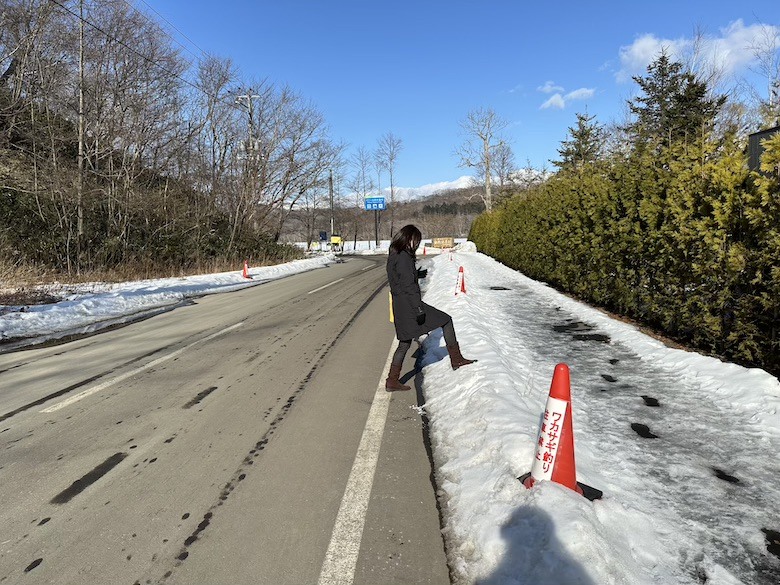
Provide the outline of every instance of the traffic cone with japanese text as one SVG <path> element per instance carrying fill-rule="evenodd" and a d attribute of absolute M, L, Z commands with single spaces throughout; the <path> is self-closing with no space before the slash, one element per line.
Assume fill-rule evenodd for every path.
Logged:
<path fill-rule="evenodd" d="M 463 266 L 460 266 L 457 280 L 455 293 L 456 297 L 460 292 L 466 294 L 464 270 Z"/>
<path fill-rule="evenodd" d="M 546 480 L 555 482 L 575 491 L 591 500 L 598 499 L 603 495 L 601 491 L 577 482 L 574 447 L 570 379 L 570 373 L 567 365 L 561 362 L 555 368 L 547 402 L 541 423 L 531 472 L 519 478 L 526 488 L 530 488 L 538 481 Z"/>
<path fill-rule="evenodd" d="M 248 273 L 248 262 L 249 261 L 245 260 L 243 270 L 243 278 L 249 279 L 251 278 Z"/>

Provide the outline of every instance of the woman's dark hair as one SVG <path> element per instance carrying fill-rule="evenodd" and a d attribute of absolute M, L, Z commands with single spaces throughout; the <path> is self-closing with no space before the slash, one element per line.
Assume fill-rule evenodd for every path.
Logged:
<path fill-rule="evenodd" d="M 409 224 L 400 229 L 393 238 L 389 248 L 398 253 L 405 250 L 413 256 L 414 256 L 422 238 L 420 230 L 416 226 Z"/>

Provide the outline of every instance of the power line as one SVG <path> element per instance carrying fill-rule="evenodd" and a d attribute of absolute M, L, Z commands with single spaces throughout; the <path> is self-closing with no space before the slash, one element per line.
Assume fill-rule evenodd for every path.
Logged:
<path fill-rule="evenodd" d="M 58 0 L 49 0 L 77 19 L 93 28 L 102 34 L 107 38 L 121 45 L 133 53 L 172 77 L 178 79 L 184 83 L 216 101 L 221 102 L 232 107 L 237 107 L 235 103 L 228 102 L 218 96 L 212 94 L 196 84 L 182 77 L 178 74 L 168 69 L 156 61 L 145 55 L 121 40 L 110 34 L 94 23 L 69 9 Z"/>
<path fill-rule="evenodd" d="M 182 32 L 172 23 L 152 7 L 149 3 L 144 0 L 139 0 L 148 8 L 182 37 L 185 39 L 200 52 L 202 56 L 208 56 L 207 52 L 201 48 L 193 41 Z M 125 0 L 123 1 L 136 12 L 153 24 L 158 25 L 160 24 L 150 19 L 146 13 L 140 10 L 129 0 Z M 183 44 L 176 39 L 173 35 L 169 34 L 169 38 L 183 48 L 197 59 L 201 58 Z"/>

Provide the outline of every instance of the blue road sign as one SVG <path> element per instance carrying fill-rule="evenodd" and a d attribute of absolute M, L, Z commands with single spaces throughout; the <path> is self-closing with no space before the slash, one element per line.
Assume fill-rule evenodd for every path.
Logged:
<path fill-rule="evenodd" d="M 377 210 L 381 211 L 386 209 L 384 197 L 371 197 L 365 199 L 365 210 Z"/>

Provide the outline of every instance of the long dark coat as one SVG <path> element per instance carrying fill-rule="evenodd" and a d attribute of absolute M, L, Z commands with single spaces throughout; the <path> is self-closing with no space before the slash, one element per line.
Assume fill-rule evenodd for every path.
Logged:
<path fill-rule="evenodd" d="M 391 249 L 388 256 L 387 267 L 388 280 L 391 292 L 394 320 L 396 335 L 399 340 L 410 340 L 445 325 L 451 318 L 448 314 L 422 302 L 421 295 L 414 258 L 409 252 L 405 251 L 398 253 Z M 421 325 L 417 324 L 418 307 L 422 309 L 426 316 L 425 322 Z"/>

